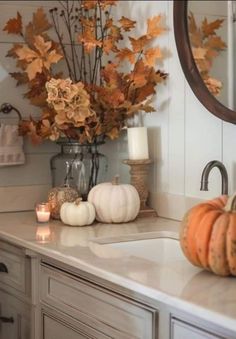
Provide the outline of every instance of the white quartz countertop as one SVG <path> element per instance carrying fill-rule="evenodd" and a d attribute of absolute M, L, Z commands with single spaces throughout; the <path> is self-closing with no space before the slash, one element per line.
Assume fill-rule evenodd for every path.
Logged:
<path fill-rule="evenodd" d="M 40 224 L 36 223 L 34 212 L 17 212 L 15 213 L 0 213 L 0 238 L 38 253 L 97 276 L 151 298 L 167 304 L 221 326 L 229 330 L 236 331 L 236 278 L 232 277 L 226 278 L 219 277 L 193 266 L 184 258 L 162 264 L 153 260 L 132 256 L 104 244 L 121 240 L 151 238 L 155 238 L 155 233 L 162 230 L 178 234 L 179 222 L 161 218 L 138 219 L 137 221 L 123 224 L 96 224 L 84 227 L 72 227 L 64 226 L 60 221 L 52 221 L 47 224 Z"/>

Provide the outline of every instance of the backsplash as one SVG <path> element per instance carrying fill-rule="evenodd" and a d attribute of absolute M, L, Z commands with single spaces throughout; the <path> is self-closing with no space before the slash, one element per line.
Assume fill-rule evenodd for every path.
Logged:
<path fill-rule="evenodd" d="M 173 27 L 173 3 L 169 1 L 120 1 L 118 11 L 131 18 L 138 21 L 140 29 L 144 29 L 146 18 L 161 13 L 165 15 L 168 32 L 157 41 L 164 47 L 168 56 L 160 67 L 169 73 L 169 77 L 166 83 L 158 92 L 155 104 L 157 112 L 145 116 L 144 123 L 148 128 L 150 156 L 154 161 L 150 176 L 151 205 L 157 210 L 159 215 L 176 219 L 180 219 L 187 208 L 201 199 L 220 195 L 221 181 L 218 171 L 214 169 L 210 175 L 209 182 L 209 192 L 200 192 L 200 180 L 202 171 L 206 163 L 211 160 L 216 159 L 224 162 L 229 175 L 229 188 L 232 193 L 236 188 L 236 156 L 232 145 L 236 144 L 236 127 L 231 124 L 223 122 L 212 115 L 197 100 L 186 82 L 179 62 L 175 45 Z M 26 165 L 3 168 L 0 168 L 0 211 L 33 209 L 35 201 L 44 200 L 51 183 L 49 161 L 52 155 L 59 151 L 59 147 L 54 143 L 48 142 L 38 146 L 32 146 L 27 140 L 24 146 L 26 157 Z M 13 41 L 12 37 L 3 32 L 2 28 L 7 18 L 14 17 L 18 9 L 26 21 L 30 18 L 33 11 L 40 6 L 46 7 L 55 6 L 55 1 L 36 1 L 32 2 L 24 1 L 1 1 L 0 21 L 2 25 L 0 32 L 0 89 L 0 105 L 4 102 L 9 102 L 20 110 L 23 116 L 37 115 L 39 111 L 33 106 L 29 105 L 27 100 L 23 98 L 24 89 L 16 86 L 15 82 L 7 73 L 14 70 L 14 60 L 5 56 Z M 118 141 L 106 143 L 100 150 L 109 157 L 108 179 L 117 174 L 121 175 L 121 181 L 129 182 L 129 169 L 127 165 L 122 164 L 122 160 L 127 158 L 127 143 L 126 130 Z M 8 117 L 0 115 L 0 121 L 16 122 L 17 118 L 13 112 Z M 139 20 L 143 17 L 143 23 Z"/>

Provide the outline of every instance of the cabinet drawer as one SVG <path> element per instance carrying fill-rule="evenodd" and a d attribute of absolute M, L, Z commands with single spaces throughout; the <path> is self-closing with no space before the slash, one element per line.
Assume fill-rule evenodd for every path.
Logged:
<path fill-rule="evenodd" d="M 23 293 L 25 295 L 30 295 L 30 259 L 26 257 L 23 250 L 19 248 L 1 241 L 0 242 L 0 263 L 1 267 L 0 278 L 0 285 L 3 289 L 8 290 L 15 294 L 14 291 Z"/>
<path fill-rule="evenodd" d="M 43 302 L 64 312 L 76 318 L 94 328 L 113 338 L 121 339 L 125 338 L 129 339 L 133 338 L 148 339 L 156 338 L 154 332 L 156 313 L 155 311 L 137 303 L 132 302 L 111 292 L 97 286 L 65 273 L 57 269 L 41 265 L 41 279 L 42 277 L 41 288 L 41 298 Z"/>
<path fill-rule="evenodd" d="M 9 339 L 13 338 L 22 339 L 30 339 L 30 307 L 17 299 L 17 298 L 11 296 L 5 292 L 0 291 L 0 339 Z"/>

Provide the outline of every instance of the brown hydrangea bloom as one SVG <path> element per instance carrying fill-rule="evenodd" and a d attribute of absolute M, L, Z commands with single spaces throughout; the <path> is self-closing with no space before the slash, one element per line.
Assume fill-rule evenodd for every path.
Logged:
<path fill-rule="evenodd" d="M 90 100 L 89 95 L 85 89 L 83 83 L 80 82 L 76 83 L 72 83 L 71 79 L 52 79 L 46 83 L 46 88 L 48 95 L 47 101 L 50 106 L 54 109 L 55 113 L 55 121 L 57 125 L 62 125 L 66 123 L 73 124 L 73 126 L 78 127 L 84 126 L 85 122 L 85 119 L 94 114 L 90 106 Z"/>

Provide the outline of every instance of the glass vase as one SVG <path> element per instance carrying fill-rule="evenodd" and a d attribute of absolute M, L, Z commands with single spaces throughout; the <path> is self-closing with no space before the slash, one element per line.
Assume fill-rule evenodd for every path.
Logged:
<path fill-rule="evenodd" d="M 78 191 L 79 195 L 86 199 L 89 191 L 92 187 L 101 182 L 105 181 L 106 177 L 108 163 L 106 157 L 98 151 L 99 146 L 102 143 L 87 144 L 83 144 L 73 141 L 58 142 L 61 147 L 61 151 L 51 158 L 50 164 L 52 179 L 52 187 L 63 186 L 68 186 L 74 188 Z"/>

